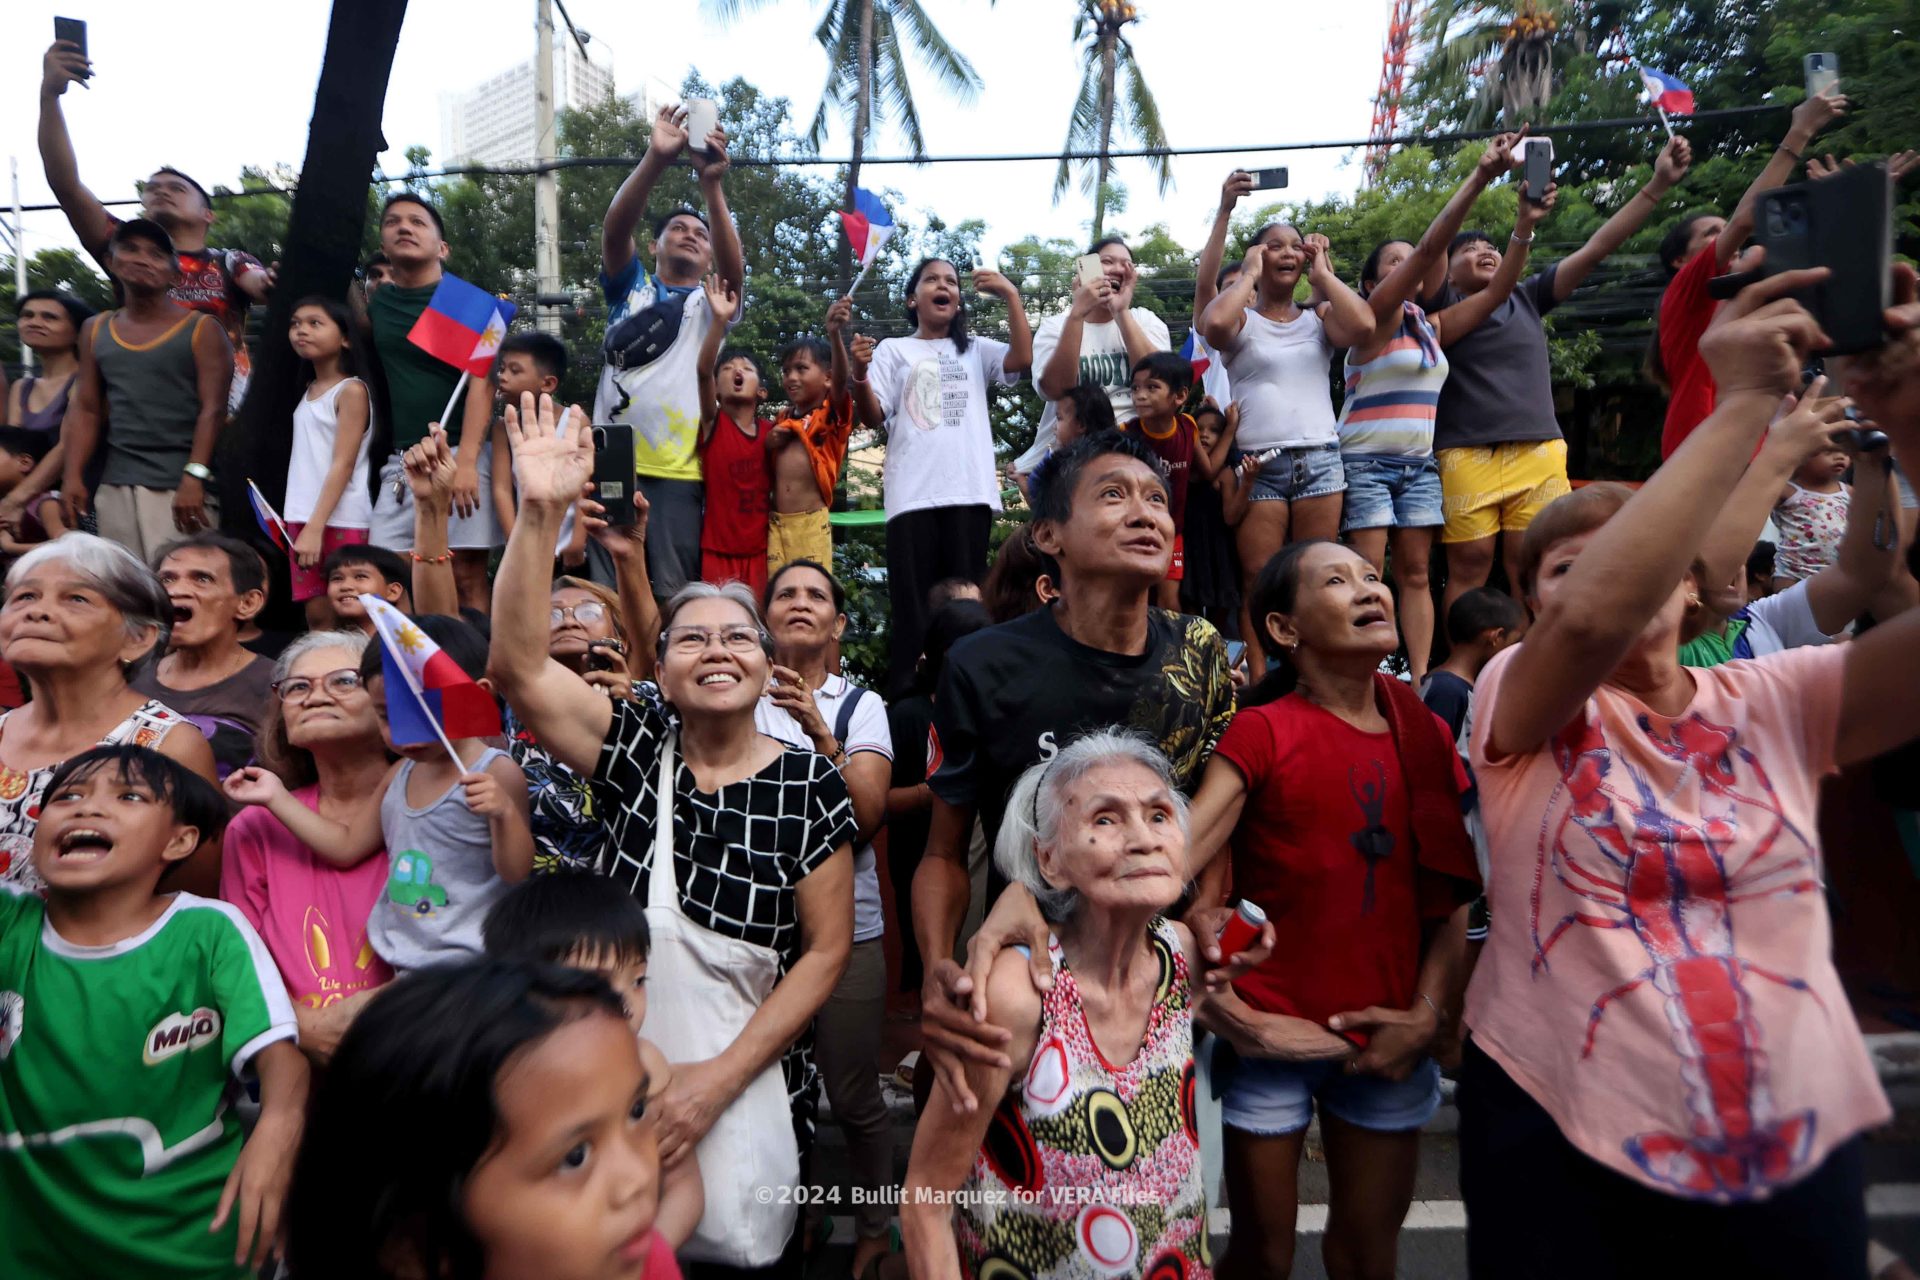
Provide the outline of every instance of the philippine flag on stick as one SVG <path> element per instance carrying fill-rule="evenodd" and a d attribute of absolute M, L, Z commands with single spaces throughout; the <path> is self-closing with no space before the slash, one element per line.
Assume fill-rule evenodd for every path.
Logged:
<path fill-rule="evenodd" d="M 272 543 L 284 553 L 291 554 L 292 540 L 281 518 L 253 481 L 249 478 L 247 485 L 250 502 L 257 524 Z"/>
<path fill-rule="evenodd" d="M 517 308 L 513 303 L 449 274 L 443 275 L 427 307 L 408 333 L 408 340 L 441 361 L 474 376 L 486 377 Z"/>
<path fill-rule="evenodd" d="M 863 272 L 873 264 L 883 246 L 896 229 L 890 213 L 879 198 L 866 189 L 856 188 L 853 211 L 838 211 L 851 246 L 859 260 Z"/>
<path fill-rule="evenodd" d="M 358 597 L 374 625 L 381 646 L 384 692 L 391 738 L 396 745 L 440 742 L 464 773 L 450 739 L 495 736 L 501 733 L 500 712 L 491 694 L 468 675 L 408 618 L 379 596 L 364 593 Z"/>
<path fill-rule="evenodd" d="M 1642 66 L 1641 73 L 1643 84 L 1653 104 L 1662 114 L 1691 115 L 1695 108 L 1692 91 L 1675 77 L 1653 68 Z"/>
<path fill-rule="evenodd" d="M 1196 327 L 1189 330 L 1181 351 L 1182 357 L 1188 360 L 1192 368 L 1193 377 L 1197 382 L 1212 365 L 1211 353 L 1200 336 Z"/>

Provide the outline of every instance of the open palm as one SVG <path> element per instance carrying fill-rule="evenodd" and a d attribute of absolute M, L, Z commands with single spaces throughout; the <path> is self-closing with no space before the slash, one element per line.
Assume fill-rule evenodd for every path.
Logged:
<path fill-rule="evenodd" d="M 594 450 L 584 414 L 576 406 L 563 413 L 557 410 L 551 397 L 542 393 L 536 401 L 530 393 L 523 395 L 520 406 L 508 405 L 503 420 L 512 450 L 514 478 L 522 502 L 568 505 L 579 496 L 593 473 Z"/>

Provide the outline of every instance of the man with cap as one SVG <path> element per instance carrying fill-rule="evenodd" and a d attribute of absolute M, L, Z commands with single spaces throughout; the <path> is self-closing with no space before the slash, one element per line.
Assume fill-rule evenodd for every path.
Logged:
<path fill-rule="evenodd" d="M 272 275 L 255 257 L 236 250 L 209 248 L 206 241 L 214 216 L 206 189 L 191 177 L 169 166 L 155 170 L 141 189 L 143 216 L 163 228 L 173 242 L 178 268 L 170 295 L 184 307 L 209 314 L 224 324 L 243 321 L 249 303 L 266 301 Z M 75 153 L 59 101 L 70 83 L 88 81 L 93 73 L 85 55 L 71 42 L 57 41 L 43 59 L 38 138 L 47 180 L 81 245 L 111 273 L 108 243 L 119 221 L 80 180 Z"/>
<path fill-rule="evenodd" d="M 174 245 L 164 228 L 143 217 L 117 224 L 109 235 L 103 259 L 122 290 L 124 305 L 90 320 L 82 336 L 79 366 L 63 427 L 64 459 L 62 497 L 70 525 L 96 506 L 100 534 L 124 545 L 146 563 L 163 545 L 213 526 L 216 519 L 210 462 L 225 415 L 234 359 L 223 325 L 211 315 L 185 307 L 169 295 L 181 275 Z M 97 464 L 103 414 L 112 427 Z"/>

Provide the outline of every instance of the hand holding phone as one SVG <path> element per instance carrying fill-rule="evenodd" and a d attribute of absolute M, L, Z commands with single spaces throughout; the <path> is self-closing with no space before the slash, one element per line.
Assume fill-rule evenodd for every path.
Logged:
<path fill-rule="evenodd" d="M 1527 199 L 1534 204 L 1542 204 L 1546 201 L 1548 189 L 1552 184 L 1551 176 L 1553 156 L 1551 139 L 1542 137 L 1538 138 L 1530 137 L 1522 140 L 1521 145 L 1525 148 L 1524 177 Z"/>
<path fill-rule="evenodd" d="M 1104 265 L 1097 254 L 1085 254 L 1076 259 L 1076 278 L 1083 287 L 1092 289 L 1105 279 Z"/>
<path fill-rule="evenodd" d="M 86 21 L 62 17 L 54 17 L 55 46 L 47 52 L 43 72 L 43 83 L 50 91 L 63 91 L 67 80 L 79 83 L 85 88 L 92 75 L 87 46 L 87 26 Z"/>
<path fill-rule="evenodd" d="M 1289 184 L 1289 171 L 1287 167 L 1281 166 L 1252 171 L 1253 190 L 1285 189 Z"/>
<path fill-rule="evenodd" d="M 1806 54 L 1803 60 L 1807 98 L 1814 98 L 1831 91 L 1839 82 L 1839 65 L 1837 55 L 1830 53 L 1816 52 Z"/>
<path fill-rule="evenodd" d="M 593 497 L 605 507 L 605 519 L 610 527 L 630 527 L 638 517 L 633 498 L 636 485 L 634 428 L 630 424 L 593 425 L 591 432 L 594 446 Z"/>
<path fill-rule="evenodd" d="M 688 146 L 704 155 L 711 153 L 707 141 L 709 135 L 718 127 L 719 105 L 714 99 L 694 98 L 686 101 Z"/>

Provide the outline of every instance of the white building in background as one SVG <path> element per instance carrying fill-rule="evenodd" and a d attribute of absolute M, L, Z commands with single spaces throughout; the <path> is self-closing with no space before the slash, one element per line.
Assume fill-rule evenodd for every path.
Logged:
<path fill-rule="evenodd" d="M 475 163 L 528 163 L 537 157 L 535 101 L 536 70 L 534 59 L 530 58 L 463 92 L 441 94 L 442 139 L 441 158 L 446 164 Z M 611 69 L 588 60 L 569 40 L 556 47 L 555 106 L 560 111 L 596 104 L 616 92 Z"/>

